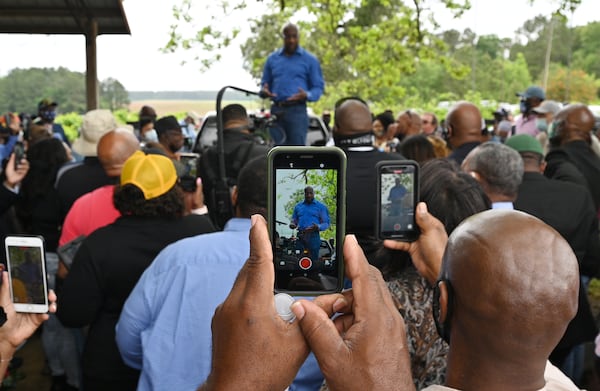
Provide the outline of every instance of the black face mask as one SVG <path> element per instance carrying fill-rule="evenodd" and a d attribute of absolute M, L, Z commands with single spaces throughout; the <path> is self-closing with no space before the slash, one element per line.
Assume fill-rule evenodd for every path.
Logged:
<path fill-rule="evenodd" d="M 531 103 L 529 101 L 525 100 L 521 100 L 520 103 L 520 112 L 524 114 L 530 111 L 531 107 Z"/>
<path fill-rule="evenodd" d="M 372 147 L 374 144 L 374 134 L 372 130 L 371 130 L 351 135 L 334 135 L 334 141 L 335 145 L 341 148 L 347 147 L 370 146 Z"/>

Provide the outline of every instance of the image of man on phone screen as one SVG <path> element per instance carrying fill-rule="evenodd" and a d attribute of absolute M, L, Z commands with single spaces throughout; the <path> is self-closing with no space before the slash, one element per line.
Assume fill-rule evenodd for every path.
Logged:
<path fill-rule="evenodd" d="M 400 178 L 395 178 L 395 186 L 391 188 L 387 200 L 391 202 L 390 216 L 399 216 L 402 211 L 402 204 L 404 197 L 408 192 L 405 186 L 402 185 Z"/>
<path fill-rule="evenodd" d="M 308 186 L 304 189 L 305 200 L 295 206 L 292 216 L 292 220 L 289 226 L 292 229 L 298 229 L 298 234 L 300 250 L 308 249 L 312 261 L 318 261 L 319 257 L 320 240 L 320 236 L 319 232 L 328 229 L 330 225 L 330 220 L 329 213 L 326 206 L 322 203 L 314 199 L 314 191 L 312 187 Z"/>

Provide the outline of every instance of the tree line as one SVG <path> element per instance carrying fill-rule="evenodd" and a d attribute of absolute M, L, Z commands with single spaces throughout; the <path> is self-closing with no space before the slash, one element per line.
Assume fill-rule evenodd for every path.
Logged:
<path fill-rule="evenodd" d="M 4 77 L 0 78 L 0 112 L 21 112 L 36 114 L 38 109 L 37 105 L 43 99 L 48 98 L 58 103 L 60 111 L 64 113 L 85 113 L 86 109 L 85 74 L 80 72 L 74 72 L 63 67 L 58 68 L 35 68 L 23 69 L 17 68 L 12 70 Z M 126 108 L 130 102 L 127 90 L 117 79 L 109 78 L 99 82 L 100 107 L 113 111 Z"/>

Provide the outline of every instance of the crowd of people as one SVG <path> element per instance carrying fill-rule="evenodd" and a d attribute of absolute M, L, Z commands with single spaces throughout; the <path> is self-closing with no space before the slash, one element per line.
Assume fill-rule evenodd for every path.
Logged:
<path fill-rule="evenodd" d="M 587 296 L 588 283 L 600 273 L 600 158 L 595 149 L 595 117 L 586 105 L 548 101 L 544 90 L 534 85 L 519 94 L 522 113 L 515 118 L 504 109 L 496 112 L 493 132 L 488 130 L 476 104 L 458 101 L 440 122 L 434 113 L 411 111 L 373 113 L 361 97 L 340 98 L 333 113 L 332 140 L 347 156 L 346 238 L 343 251 L 348 290 L 311 299 L 297 298 L 290 308 L 296 318 L 291 321 L 280 318 L 273 303 L 274 270 L 272 248 L 267 230 L 267 154 L 270 148 L 252 138 L 247 110 L 240 104 L 229 104 L 222 111 L 227 183 L 219 183 L 217 147 L 203 151 L 193 191 L 181 185 L 184 172 L 179 155 L 198 120 L 189 114 L 182 124 L 173 115 L 159 118 L 151 107 L 143 107 L 135 130 L 119 124 L 108 110 L 91 110 L 85 114 L 79 137 L 70 145 L 53 123 L 57 104 L 48 99 L 40 103 L 40 118 L 21 125 L 18 116 L 7 114 L 0 123 L 3 169 L 0 189 L 1 233 L 44 236 L 51 303 L 49 315 L 15 313 L 4 272 L 0 292 L 0 369 L 4 374 L 19 346 L 42 324 L 43 349 L 53 381 L 51 390 L 292 390 L 539 390 L 575 390 L 584 385 L 585 346 L 599 333 Z M 260 92 L 271 99 L 280 121 L 278 143 L 304 145 L 306 128 L 301 113 L 306 114 L 306 102 L 320 99 L 324 86 L 317 59 L 298 45 L 299 29 L 293 24 L 283 27 L 284 46 L 268 58 Z M 421 235 L 413 242 L 376 239 L 376 165 L 379 161 L 413 159 L 421 166 L 419 200 L 414 216 Z M 309 252 L 314 259 L 319 233 L 332 223 L 308 183 L 302 200 L 289 217 L 290 227 L 310 236 Z M 19 160 L 13 150 L 22 141 L 27 154 Z M 65 256 L 63 248 L 76 242 L 78 247 L 72 257 Z M 309 73 L 285 79 L 285 72 Z"/>

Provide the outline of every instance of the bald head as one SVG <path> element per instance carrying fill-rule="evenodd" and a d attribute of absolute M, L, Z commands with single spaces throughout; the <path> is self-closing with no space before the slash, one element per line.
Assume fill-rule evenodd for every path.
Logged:
<path fill-rule="evenodd" d="M 545 361 L 564 333 L 568 323 L 576 314 L 578 303 L 579 273 L 577 261 L 569 245 L 557 232 L 537 218 L 521 212 L 508 210 L 489 210 L 470 217 L 455 229 L 449 239 L 442 265 L 442 276 L 451 282 L 453 293 L 453 303 L 450 316 L 451 332 L 451 350 L 465 348 L 482 351 L 498 362 L 506 360 L 517 363 L 521 360 L 534 362 L 543 368 Z"/>
<path fill-rule="evenodd" d="M 590 143 L 591 141 L 591 133 L 595 125 L 595 119 L 593 114 L 587 106 L 583 104 L 573 104 L 567 106 L 558 112 L 554 119 L 556 126 L 555 142 L 562 144 L 572 141 L 579 140 L 584 140 Z"/>
<path fill-rule="evenodd" d="M 366 132 L 372 130 L 372 118 L 369 108 L 361 101 L 353 99 L 348 99 L 341 104 L 335 111 L 335 115 L 334 134 L 338 136 L 349 136 Z"/>
<path fill-rule="evenodd" d="M 456 148 L 465 143 L 478 141 L 478 142 L 482 141 L 482 117 L 479 109 L 473 104 L 469 102 L 460 102 L 451 108 L 446 117 L 446 126 L 448 129 L 448 140 L 452 147 Z"/>
<path fill-rule="evenodd" d="M 139 149 L 139 142 L 135 136 L 130 130 L 118 128 L 105 134 L 99 141 L 97 147 L 97 151 L 98 157 L 108 177 L 119 177 L 124 163 L 133 153 Z"/>

